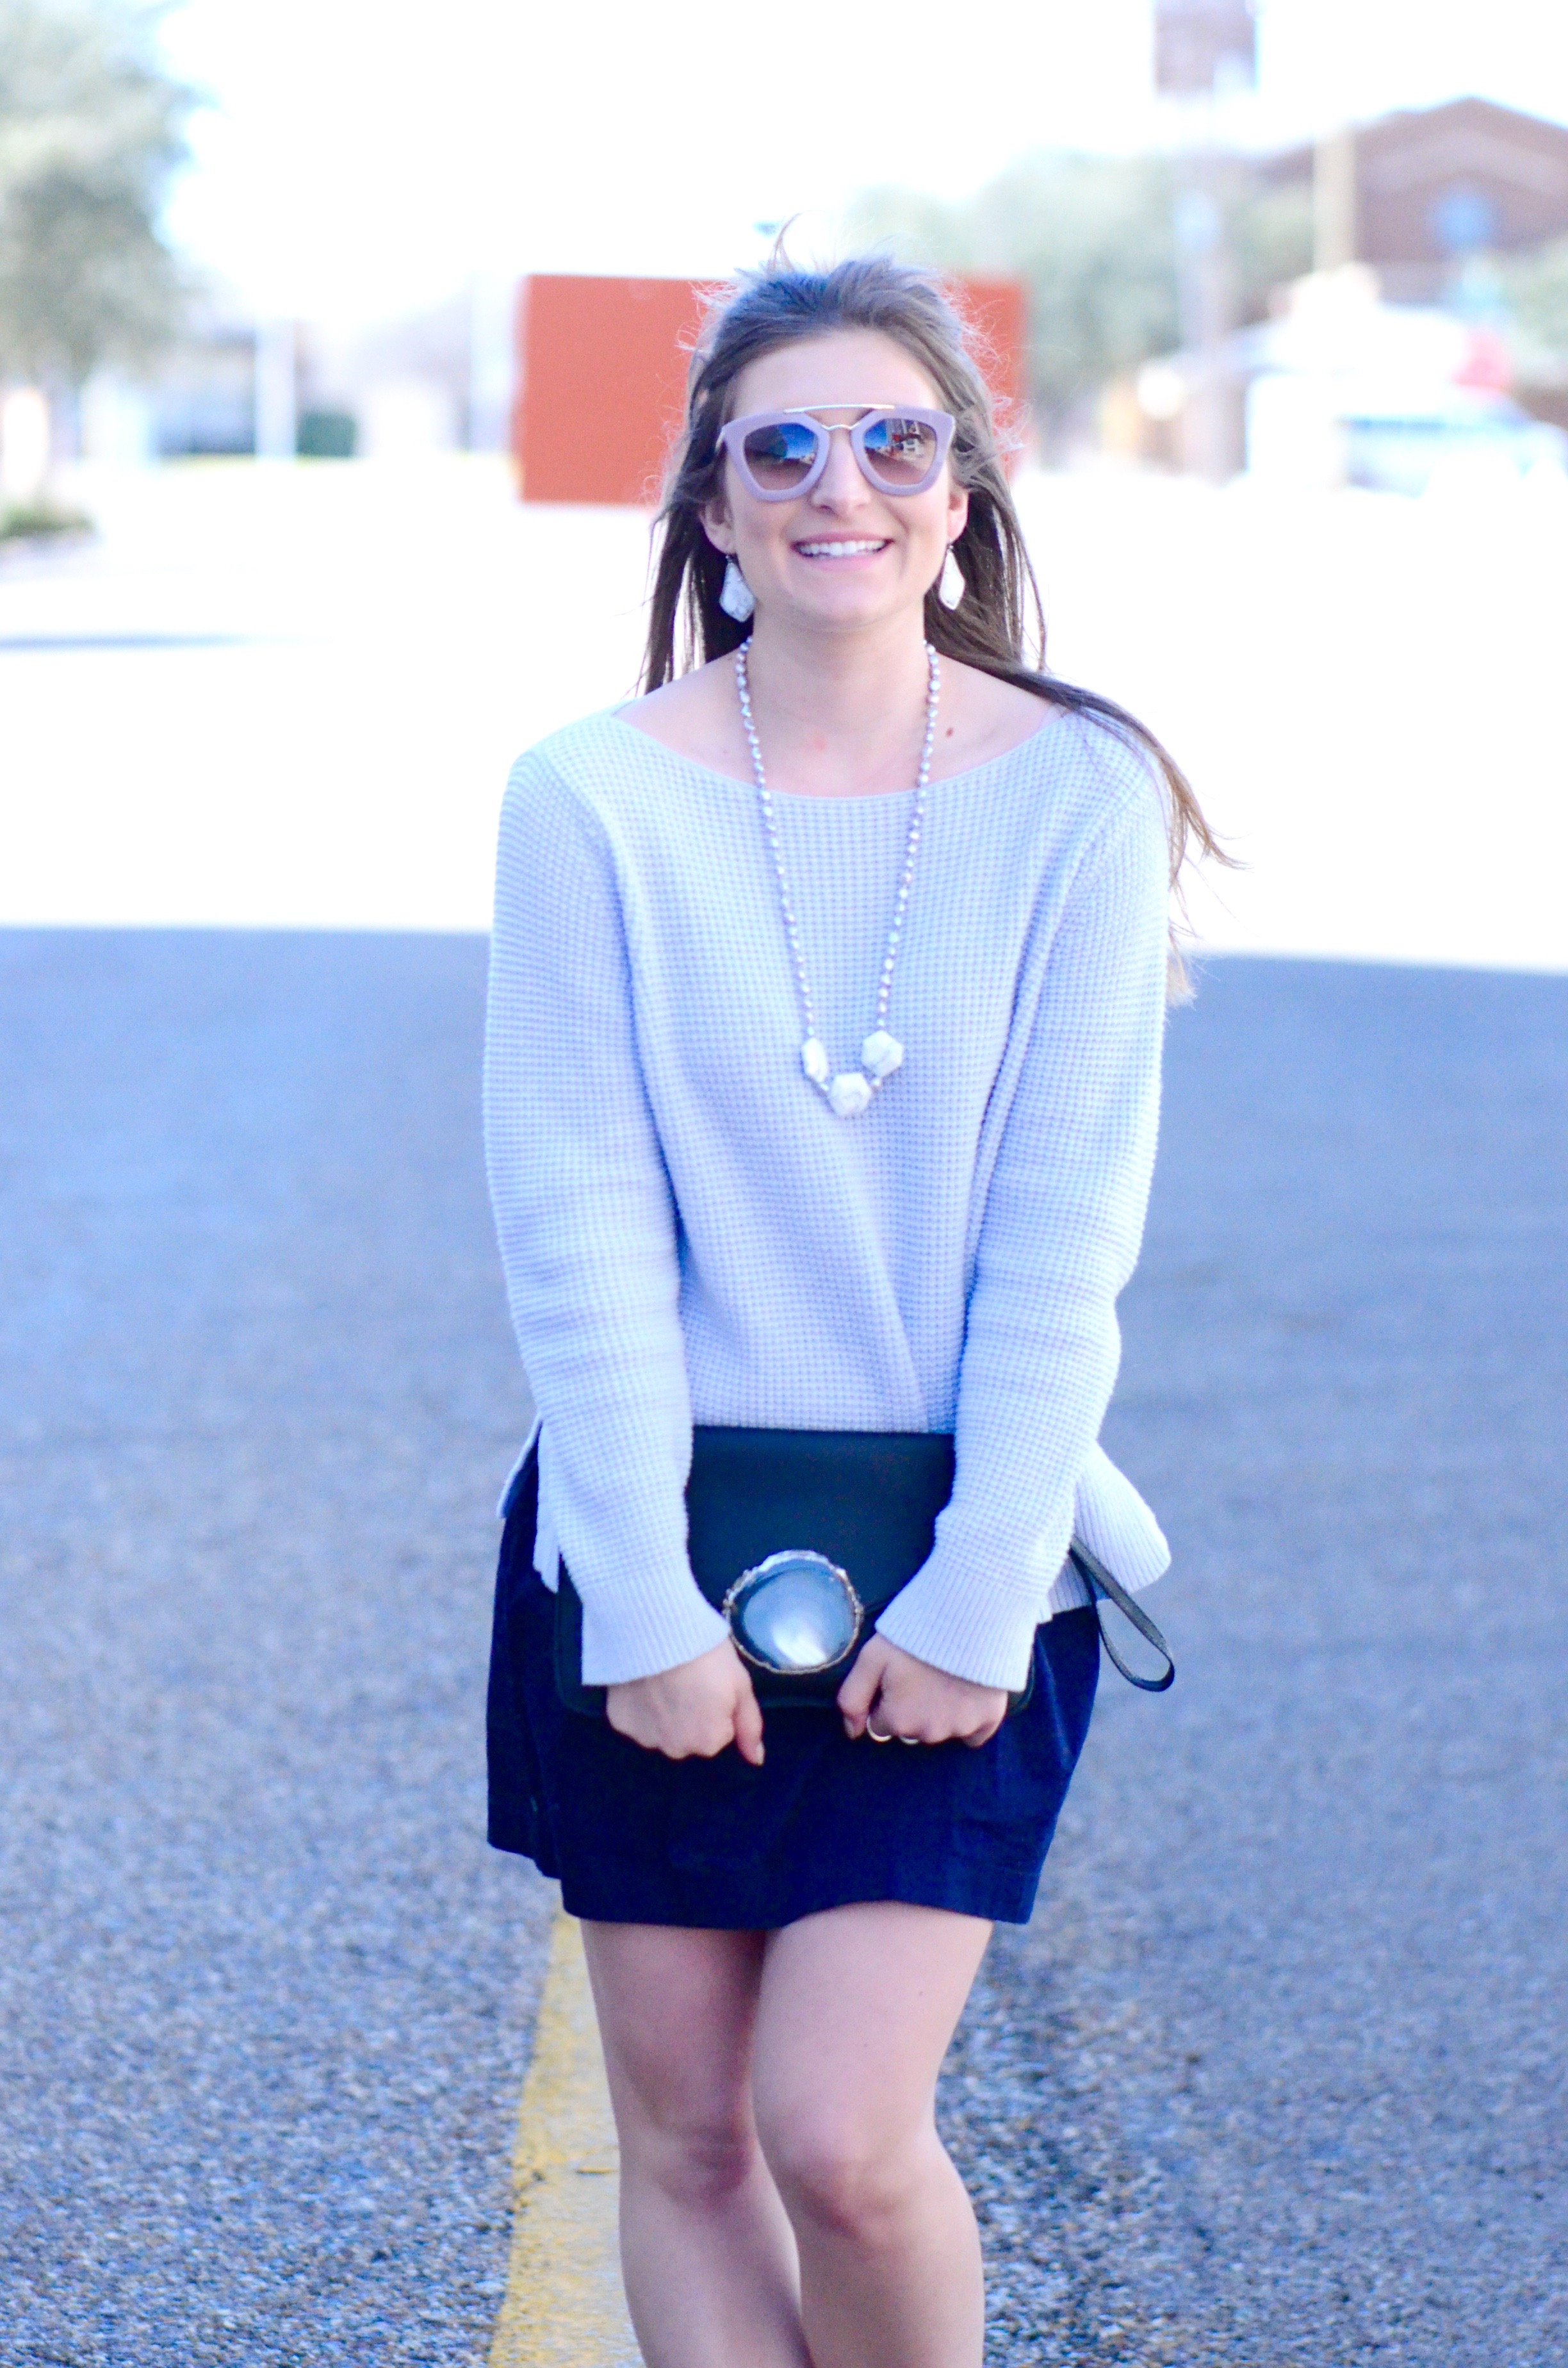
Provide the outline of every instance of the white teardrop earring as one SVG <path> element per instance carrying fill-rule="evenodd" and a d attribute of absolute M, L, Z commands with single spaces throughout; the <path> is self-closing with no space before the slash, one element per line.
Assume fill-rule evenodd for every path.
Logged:
<path fill-rule="evenodd" d="M 755 610 L 755 598 L 734 558 L 731 556 L 728 560 L 719 597 L 719 606 L 735 621 L 743 624 L 749 620 Z"/>
<path fill-rule="evenodd" d="M 954 556 L 953 546 L 949 544 L 937 587 L 938 598 L 947 609 L 953 610 L 960 607 L 967 586 Z"/>

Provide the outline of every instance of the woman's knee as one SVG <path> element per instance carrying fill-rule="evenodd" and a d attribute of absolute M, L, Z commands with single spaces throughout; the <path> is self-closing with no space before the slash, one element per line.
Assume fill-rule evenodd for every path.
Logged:
<path fill-rule="evenodd" d="M 671 2202 L 699 2208 L 718 2208 L 743 2188 L 754 2174 L 758 2152 L 755 2133 L 744 2118 L 667 2114 L 638 2116 L 632 2127 L 621 2130 L 622 2166 L 650 2179 Z"/>
<path fill-rule="evenodd" d="M 710 2124 L 684 2124 L 648 2132 L 634 2150 L 642 2170 L 670 2202 L 712 2212 L 742 2190 L 755 2169 L 759 2149 L 749 2129 L 717 2129 Z"/>
<path fill-rule="evenodd" d="M 757 2157 L 749 2092 L 751 2037 L 756 1950 L 751 1936 L 650 1928 L 599 1927 L 587 1930 L 600 2029 L 625 2169 L 652 2180 L 674 2201 L 720 2203 L 750 2176 Z M 665 2011 L 652 2011 L 652 1999 L 659 1999 Z"/>
<path fill-rule="evenodd" d="M 717 2205 L 745 2183 L 757 2159 L 756 2135 L 746 2096 L 722 2078 L 689 2078 L 689 2067 L 667 2066 L 662 2078 L 644 2062 L 634 2077 L 610 2075 L 623 2167 L 653 2181 L 670 2200 L 698 2205 Z"/>
<path fill-rule="evenodd" d="M 759 2114 L 759 2138 L 764 2158 L 792 2215 L 865 2245 L 898 2238 L 941 2153 L 933 2127 L 899 2132 L 814 2105 L 804 2110 L 778 2108 Z"/>

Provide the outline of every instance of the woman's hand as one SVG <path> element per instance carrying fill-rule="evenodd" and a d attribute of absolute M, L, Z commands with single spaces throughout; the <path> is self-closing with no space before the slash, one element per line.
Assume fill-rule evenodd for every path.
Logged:
<path fill-rule="evenodd" d="M 712 1758 L 733 1742 L 743 1758 L 758 1768 L 764 1761 L 763 1721 L 748 1673 L 733 1645 L 726 1639 L 694 1659 L 647 1678 L 610 1685 L 607 1690 L 607 1714 L 610 1726 L 643 1748 L 677 1760 L 691 1756 Z"/>
<path fill-rule="evenodd" d="M 881 1736 L 931 1745 L 957 1738 L 976 1748 L 992 1739 L 1006 1715 L 1009 1698 L 1006 1690 L 984 1687 L 941 1671 L 873 1633 L 835 1697 L 849 1737 L 858 1738 L 873 1724 Z"/>

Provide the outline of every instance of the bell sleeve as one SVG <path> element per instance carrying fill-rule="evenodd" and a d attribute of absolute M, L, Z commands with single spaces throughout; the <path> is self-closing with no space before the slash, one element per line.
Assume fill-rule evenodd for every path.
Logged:
<path fill-rule="evenodd" d="M 1119 1367 L 1120 1340 L 1115 1303 L 1134 1268 L 1142 1238 L 1157 1135 L 1168 917 L 1167 846 L 1163 809 L 1145 761 L 1128 756 L 1137 778 L 1121 797 L 1085 849 L 1039 962 L 1027 1043 L 998 1146 L 976 1242 L 956 1406 L 956 1482 L 929 1559 L 879 1620 L 879 1632 L 923 1660 L 980 1684 L 1020 1688 L 1072 1536 L 1075 1486 L 1094 1451 Z"/>
<path fill-rule="evenodd" d="M 554 1540 L 584 1602 L 584 1679 L 608 1684 L 654 1673 L 704 1653 L 728 1633 L 696 1585 L 687 1559 L 685 1490 L 691 1453 L 691 1407 L 678 1313 L 677 1214 L 638 1057 L 632 972 L 612 848 L 601 822 L 537 754 L 519 760 L 506 790 L 500 829 L 483 1065 L 486 1166 L 512 1318 L 541 1424 L 541 1482 Z"/>

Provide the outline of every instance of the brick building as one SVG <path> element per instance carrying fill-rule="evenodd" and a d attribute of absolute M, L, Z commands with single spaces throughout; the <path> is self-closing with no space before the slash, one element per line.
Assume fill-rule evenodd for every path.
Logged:
<path fill-rule="evenodd" d="M 1354 249 L 1356 259 L 1376 268 L 1384 296 L 1396 303 L 1440 301 L 1468 255 L 1526 249 L 1568 233 L 1568 129 L 1478 98 L 1464 98 L 1432 109 L 1395 113 L 1350 132 L 1354 159 Z M 1312 182 L 1316 153 L 1308 145 L 1268 159 L 1260 166 L 1261 178 L 1278 184 Z"/>

